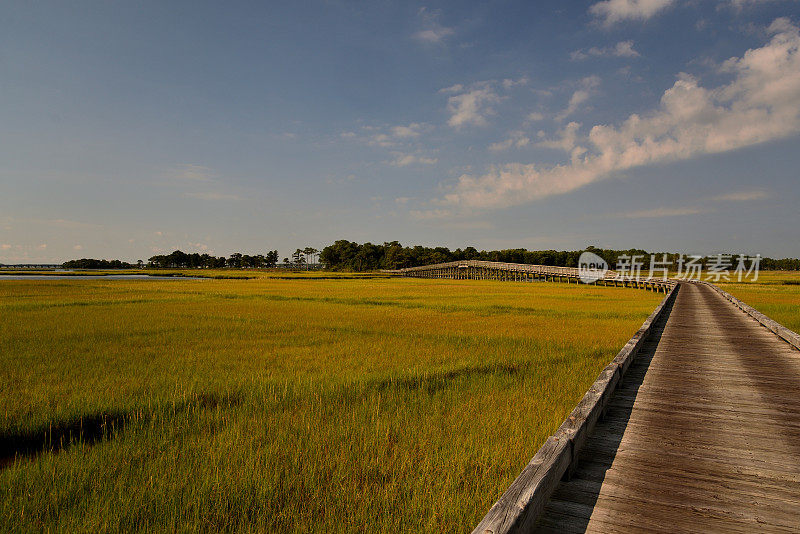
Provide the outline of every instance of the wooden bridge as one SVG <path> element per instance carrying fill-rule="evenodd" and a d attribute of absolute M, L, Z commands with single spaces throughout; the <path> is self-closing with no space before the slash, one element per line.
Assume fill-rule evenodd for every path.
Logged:
<path fill-rule="evenodd" d="M 599 377 L 556 433 L 547 440 L 527 466 L 477 526 L 472 534 L 497 534 L 511 532 L 563 533 L 696 532 L 800 532 L 800 336 L 709 283 L 670 283 L 669 294 Z M 513 267 L 503 274 L 502 264 L 471 263 L 464 272 L 463 261 L 404 271 L 405 276 L 506 279 L 572 279 L 577 274 L 562 268 L 537 266 Z M 599 283 L 615 280 L 613 273 Z"/>
<path fill-rule="evenodd" d="M 660 318 L 621 383 L 610 397 L 605 414 L 576 458 L 573 473 L 556 486 L 536 526 L 534 532 L 800 532 L 800 350 L 773 333 L 706 284 L 682 284 L 671 310 Z"/>
<path fill-rule="evenodd" d="M 32 263 L 28 263 L 24 264 L 0 264 L 0 269 L 58 269 L 62 268 L 62 264 L 54 264 Z"/>
<path fill-rule="evenodd" d="M 392 271 L 407 277 L 487 280 L 522 281 L 533 281 L 538 280 L 547 281 L 574 282 L 579 283 L 581 279 L 581 274 L 578 268 L 481 261 L 476 260 L 463 260 L 459 261 L 408 268 Z M 674 286 L 676 282 L 662 278 L 625 277 L 612 270 L 607 271 L 593 283 L 599 285 L 635 287 L 650 290 L 666 292 Z"/>

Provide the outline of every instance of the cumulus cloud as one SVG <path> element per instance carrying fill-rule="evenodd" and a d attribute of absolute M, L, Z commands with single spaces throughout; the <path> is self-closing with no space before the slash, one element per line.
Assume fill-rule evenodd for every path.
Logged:
<path fill-rule="evenodd" d="M 589 76 L 581 80 L 579 89 L 573 92 L 566 108 L 555 116 L 556 121 L 561 121 L 578 110 L 582 104 L 586 102 L 594 91 L 594 90 L 600 83 L 599 77 L 595 76 Z"/>
<path fill-rule="evenodd" d="M 726 1 L 720 2 L 720 7 L 728 6 L 732 8 L 737 11 L 740 11 L 746 8 L 769 3 L 775 3 L 781 0 L 730 0 Z M 798 0 L 789 0 L 795 2 Z"/>
<path fill-rule="evenodd" d="M 413 122 L 406 125 L 384 126 L 366 126 L 362 127 L 362 134 L 360 135 L 350 131 L 343 132 L 339 134 L 341 138 L 365 143 L 371 146 L 375 146 L 385 148 L 398 148 L 402 145 L 419 137 L 431 128 L 431 124 Z"/>
<path fill-rule="evenodd" d="M 432 158 L 411 154 L 395 153 L 395 159 L 391 161 L 391 165 L 399 167 L 403 167 L 416 164 L 424 164 L 429 165 L 436 164 L 439 160 L 436 158 Z"/>
<path fill-rule="evenodd" d="M 556 140 L 549 142 L 568 153 L 568 162 L 553 166 L 513 163 L 491 167 L 486 174 L 479 176 L 464 174 L 437 203 L 450 209 L 505 207 L 571 191 L 620 171 L 655 163 L 688 159 L 699 155 L 725 152 L 782 138 L 800 133 L 800 31 L 786 19 L 779 19 L 770 26 L 771 38 L 763 47 L 747 50 L 742 56 L 728 59 L 721 68 L 732 77 L 731 82 L 712 88 L 703 87 L 695 77 L 680 73 L 674 85 L 663 93 L 658 108 L 645 115 L 632 114 L 619 125 L 595 125 L 585 134 L 580 134 L 580 125 L 570 123 Z"/>
<path fill-rule="evenodd" d="M 501 98 L 489 82 L 482 82 L 465 91 L 461 88 L 461 93 L 448 97 L 447 110 L 451 114 L 447 124 L 454 128 L 459 129 L 469 125 L 482 126 L 486 124 L 486 116 L 493 114 L 492 104 L 499 102 Z M 449 87 L 452 92 L 458 91 Z"/>
<path fill-rule="evenodd" d="M 456 84 L 439 90 L 439 93 L 453 95 L 448 97 L 447 110 L 450 116 L 447 124 L 456 129 L 461 129 L 468 125 L 481 126 L 488 124 L 486 118 L 494 113 L 493 105 L 507 98 L 507 94 L 511 92 L 515 87 L 528 85 L 529 81 L 526 75 L 516 79 L 509 78 L 480 81 L 466 86 L 462 84 Z"/>
<path fill-rule="evenodd" d="M 504 89 L 510 89 L 516 86 L 523 86 L 528 84 L 529 80 L 526 76 L 524 76 L 518 79 L 503 79 L 501 83 Z"/>
<path fill-rule="evenodd" d="M 454 85 L 444 88 L 441 89 L 437 92 L 442 93 L 456 93 L 461 92 L 465 89 L 464 88 L 463 84 L 454 84 Z"/>
<path fill-rule="evenodd" d="M 392 138 L 389 134 L 383 133 L 379 133 L 369 137 L 367 141 L 368 145 L 379 146 L 385 148 L 391 147 L 396 145 L 396 140 Z"/>
<path fill-rule="evenodd" d="M 421 42 L 428 44 L 438 44 L 448 37 L 454 35 L 455 31 L 451 28 L 443 26 L 439 23 L 439 12 L 435 11 L 431 11 L 424 7 L 421 7 L 418 12 L 422 29 L 413 34 L 413 38 Z"/>
<path fill-rule="evenodd" d="M 591 57 L 621 57 L 630 58 L 639 57 L 640 55 L 633 47 L 633 40 L 617 42 L 614 46 L 598 48 L 599 47 L 592 47 L 586 50 L 582 49 L 571 52 L 570 57 L 573 61 L 585 60 Z"/>
<path fill-rule="evenodd" d="M 401 125 L 392 127 L 391 131 L 394 136 L 400 138 L 411 138 L 418 137 L 423 129 L 423 125 L 418 123 L 412 123 L 404 127 Z"/>
<path fill-rule="evenodd" d="M 446 37 L 455 33 L 451 28 L 443 27 L 437 27 L 419 31 L 413 35 L 418 40 L 430 43 L 439 43 Z"/>
<path fill-rule="evenodd" d="M 517 131 L 513 131 L 509 133 L 509 137 L 503 141 L 491 144 L 489 150 L 497 152 L 507 150 L 514 147 L 519 148 L 525 147 L 530 143 L 530 139 L 526 136 L 524 132 L 519 130 Z"/>
<path fill-rule="evenodd" d="M 576 146 L 576 144 L 581 126 L 580 123 L 572 121 L 559 131 L 557 136 L 553 139 L 541 139 L 536 145 L 548 148 L 558 149 L 569 152 Z M 543 134 L 545 132 L 539 132 Z"/>
<path fill-rule="evenodd" d="M 674 0 L 605 0 L 596 3 L 591 6 L 589 10 L 591 14 L 598 18 L 602 24 L 609 26 L 621 21 L 630 20 L 645 20 L 649 19 L 672 4 Z"/>

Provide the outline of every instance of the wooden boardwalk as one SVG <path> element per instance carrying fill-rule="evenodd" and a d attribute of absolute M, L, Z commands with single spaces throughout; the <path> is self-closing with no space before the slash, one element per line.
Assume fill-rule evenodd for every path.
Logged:
<path fill-rule="evenodd" d="M 459 261 L 393 270 L 384 272 L 396 273 L 406 277 L 454 279 L 489 280 L 516 281 L 521 282 L 539 281 L 582 282 L 582 272 L 579 268 L 470 260 L 459 260 Z M 632 287 L 650 290 L 667 292 L 675 286 L 675 281 L 664 278 L 658 278 L 622 276 L 612 270 L 608 270 L 598 276 L 592 283 L 596 285 Z"/>
<path fill-rule="evenodd" d="M 656 323 L 648 339 L 610 399 L 605 417 L 596 425 L 581 453 L 574 474 L 557 486 L 538 522 L 537 532 L 577 533 L 582 532 L 800 532 L 800 351 L 786 343 L 708 286 L 685 282 L 681 287 L 669 313 Z"/>

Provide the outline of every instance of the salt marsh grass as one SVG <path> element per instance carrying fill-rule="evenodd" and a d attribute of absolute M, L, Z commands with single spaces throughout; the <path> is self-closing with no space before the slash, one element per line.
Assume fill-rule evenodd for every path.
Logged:
<path fill-rule="evenodd" d="M 249 280 L 112 280 L 0 281 L 0 479 L 2 531 L 319 531 L 466 531 L 476 523 L 568 413 L 604 367 L 664 296 L 634 289 L 559 284 L 345 277 L 325 279 L 310 273 L 284 279 L 261 275 Z"/>

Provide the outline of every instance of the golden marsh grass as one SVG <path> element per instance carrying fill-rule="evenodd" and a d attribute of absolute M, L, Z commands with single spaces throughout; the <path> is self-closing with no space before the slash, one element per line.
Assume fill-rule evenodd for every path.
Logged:
<path fill-rule="evenodd" d="M 312 273 L 286 279 L 260 275 L 252 280 L 92 280 L 0 281 L 0 415 L 0 444 L 4 449 L 0 531 L 107 531 L 150 530 L 213 531 L 469 531 L 573 407 L 600 372 L 664 296 L 634 289 L 559 284 L 348 277 L 321 280 Z"/>

